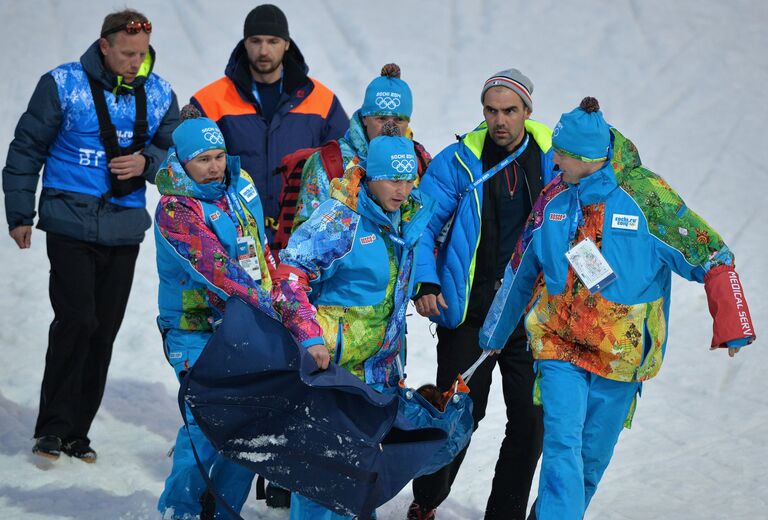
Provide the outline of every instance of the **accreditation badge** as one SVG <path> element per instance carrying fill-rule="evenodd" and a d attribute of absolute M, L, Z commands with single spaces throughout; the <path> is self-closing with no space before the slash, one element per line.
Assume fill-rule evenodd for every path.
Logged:
<path fill-rule="evenodd" d="M 260 281 L 262 277 L 256 249 L 256 244 L 254 238 L 250 236 L 237 237 L 237 257 L 239 265 L 249 274 L 254 281 Z"/>
<path fill-rule="evenodd" d="M 565 254 L 571 266 L 581 281 L 591 294 L 598 292 L 617 279 L 617 276 L 593 241 L 588 238 L 586 238 L 568 250 Z"/>

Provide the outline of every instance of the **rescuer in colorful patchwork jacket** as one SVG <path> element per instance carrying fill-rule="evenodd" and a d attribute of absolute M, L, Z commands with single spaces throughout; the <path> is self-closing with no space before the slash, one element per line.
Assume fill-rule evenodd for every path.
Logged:
<path fill-rule="evenodd" d="M 349 128 L 343 137 L 337 140 L 341 153 L 341 163 L 344 170 L 364 160 L 367 156 L 369 142 L 380 134 L 385 123 L 392 121 L 397 125 L 402 135 L 413 137 L 409 127 L 413 109 L 413 98 L 409 85 L 400 78 L 400 68 L 395 64 L 387 64 L 382 68 L 381 75 L 370 82 L 366 89 L 363 104 L 352 116 L 349 122 Z M 321 156 L 321 152 L 317 151 L 308 158 L 304 166 L 293 225 L 294 230 L 305 221 L 319 205 L 330 197 L 330 178 L 337 176 L 326 171 Z M 417 154 L 419 174 L 422 175 L 431 160 L 431 156 L 422 145 L 414 141 L 414 147 Z"/>
<path fill-rule="evenodd" d="M 184 121 L 173 134 L 174 144 L 155 180 L 161 195 L 155 218 L 158 275 L 160 279 L 158 324 L 162 330 L 166 355 L 180 380 L 196 361 L 212 333 L 214 323 L 222 317 L 225 301 L 235 294 L 271 316 L 278 318 L 271 306 L 270 295 L 274 265 L 266 240 L 258 192 L 247 173 L 240 169 L 239 157 L 227 155 L 224 139 L 216 124 L 208 118 L 192 118 Z M 253 476 L 252 472 L 221 457 L 205 438 L 191 414 L 187 411 L 189 435 L 184 427 L 179 430 L 173 455 L 173 466 L 158 504 L 162 517 L 171 519 L 198 518 L 201 512 L 201 498 L 207 488 L 193 455 L 190 437 L 220 494 L 238 511 L 246 500 Z"/>
<path fill-rule="evenodd" d="M 318 147 L 327 141 L 340 138 L 348 128 L 348 117 L 335 94 L 318 80 L 307 76 L 308 68 L 297 45 L 290 37 L 287 20 L 283 12 L 275 5 L 266 4 L 255 7 L 247 16 L 244 25 L 244 39 L 239 42 L 232 53 L 225 71 L 225 76 L 199 90 L 191 99 L 204 115 L 217 122 L 225 137 L 230 153 L 241 158 L 243 168 L 251 174 L 261 197 L 267 224 L 267 234 L 271 243 L 279 212 L 279 196 L 282 185 L 282 177 L 274 174 L 284 156 L 302 148 Z"/>
<path fill-rule="evenodd" d="M 100 36 L 77 61 L 60 65 L 41 77 L 26 110 L 19 120 L 2 174 L 6 216 L 11 237 L 21 250 L 32 246 L 32 227 L 36 218 L 35 194 L 43 167 L 37 227 L 45 233 L 45 245 L 50 263 L 49 293 L 54 314 L 50 329 L 33 452 L 49 459 L 58 459 L 61 452 L 87 462 L 97 461 L 88 434 L 103 397 L 114 342 L 123 319 L 131 289 L 137 254 L 151 221 L 145 206 L 145 182 L 151 182 L 171 143 L 171 133 L 178 123 L 178 106 L 171 85 L 152 71 L 157 58 L 150 44 L 152 25 L 145 15 L 130 8 L 108 14 L 103 20 Z M 82 29 L 87 23 L 80 19 L 72 27 Z"/>
<path fill-rule="evenodd" d="M 480 343 L 484 349 L 501 350 L 526 309 L 524 321 L 538 369 L 536 394 L 543 406 L 545 430 L 539 493 L 535 510 L 537 519 L 581 520 L 608 463 L 623 426 L 630 423 L 641 382 L 656 376 L 661 366 L 667 339 L 672 271 L 691 281 L 703 282 L 714 324 L 712 349 L 728 348 L 731 357 L 756 337 L 732 254 L 719 235 L 700 217 L 692 211 L 664 180 L 642 166 L 635 146 L 615 129 L 606 124 L 595 98 L 585 98 L 579 107 L 562 116 L 553 133 L 554 159 L 562 173 L 542 192 L 514 254 L 481 332 Z"/>
<path fill-rule="evenodd" d="M 273 288 L 274 305 L 299 344 L 307 349 L 322 370 L 332 362 L 348 370 L 368 384 L 380 389 L 397 385 L 402 376 L 401 369 L 405 337 L 405 314 L 412 288 L 411 274 L 415 258 L 414 248 L 432 214 L 432 203 L 413 187 L 417 177 L 416 157 L 411 139 L 386 135 L 391 132 L 397 135 L 398 129 L 393 125 L 371 142 L 367 159 L 347 171 L 343 178 L 332 181 L 331 196 L 291 235 L 287 248 L 283 249 Z M 340 518 L 295 493 L 291 503 L 291 518 L 322 519 Z"/>

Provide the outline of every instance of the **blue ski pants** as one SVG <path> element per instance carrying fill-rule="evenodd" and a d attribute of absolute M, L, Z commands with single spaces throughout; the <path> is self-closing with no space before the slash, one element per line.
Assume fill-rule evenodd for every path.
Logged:
<path fill-rule="evenodd" d="M 200 500 L 206 489 L 206 485 L 193 455 L 191 442 L 193 442 L 199 457 L 217 491 L 230 505 L 236 511 L 240 511 L 247 498 L 254 475 L 251 471 L 226 459 L 215 451 L 196 423 L 188 407 L 186 413 L 189 431 L 183 426 L 179 429 L 173 454 L 173 462 L 171 472 L 166 481 L 164 490 L 158 502 L 158 509 L 163 515 L 163 519 L 176 519 L 197 518 L 201 512 L 201 504 Z M 171 329 L 165 337 L 166 352 L 179 380 L 183 378 L 184 374 L 196 361 L 208 340 L 210 333 Z M 229 519 L 230 515 L 217 502 L 215 519 Z"/>
<path fill-rule="evenodd" d="M 544 415 L 544 430 L 543 451 L 536 511 L 537 520 L 581 520 L 611 459 L 615 445 L 630 411 L 634 399 L 640 389 L 640 383 L 612 381 L 596 375 L 565 361 L 542 360 L 538 362 L 540 392 Z"/>

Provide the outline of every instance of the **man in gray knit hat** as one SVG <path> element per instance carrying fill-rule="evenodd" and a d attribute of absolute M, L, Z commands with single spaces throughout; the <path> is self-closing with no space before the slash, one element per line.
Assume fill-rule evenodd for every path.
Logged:
<path fill-rule="evenodd" d="M 420 288 L 414 299 L 417 311 L 437 324 L 438 346 L 437 386 L 444 390 L 481 355 L 478 333 L 501 281 L 507 263 L 533 205 L 544 185 L 554 177 L 550 128 L 529 118 L 533 109 L 533 82 L 517 69 L 507 69 L 494 74 L 482 85 L 481 98 L 485 122 L 445 149 L 433 160 L 421 182 L 422 191 L 438 201 L 436 212 L 420 243 L 419 260 L 414 277 Z M 508 419 L 485 515 L 486 519 L 524 519 L 533 475 L 541 451 L 542 431 L 541 410 L 532 404 L 534 377 L 532 354 L 527 350 L 524 328 L 519 326 L 500 355 L 486 359 L 475 372 L 469 384 L 474 405 L 475 428 L 484 416 L 494 367 L 499 365 Z M 426 520 L 434 518 L 436 507 L 447 498 L 466 451 L 438 472 L 415 479 L 413 484 L 414 498 L 408 513 L 408 520 Z"/>

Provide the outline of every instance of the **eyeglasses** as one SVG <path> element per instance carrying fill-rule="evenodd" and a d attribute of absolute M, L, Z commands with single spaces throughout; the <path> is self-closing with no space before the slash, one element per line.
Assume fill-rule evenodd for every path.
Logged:
<path fill-rule="evenodd" d="M 137 34 L 143 30 L 144 32 L 148 34 L 152 32 L 152 23 L 149 21 L 143 22 L 131 20 L 124 25 L 117 26 L 102 32 L 101 37 L 105 37 L 109 35 L 124 31 L 131 35 Z"/>

